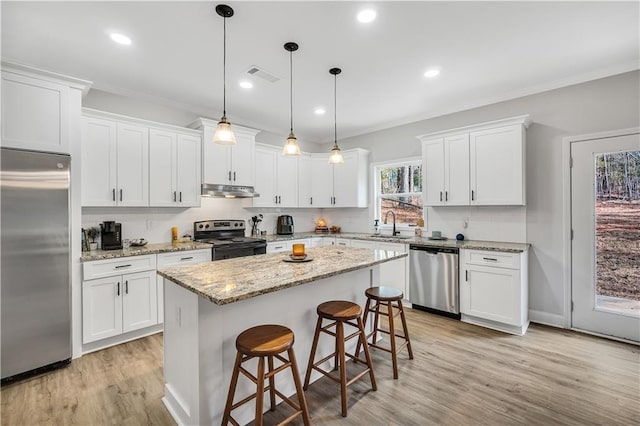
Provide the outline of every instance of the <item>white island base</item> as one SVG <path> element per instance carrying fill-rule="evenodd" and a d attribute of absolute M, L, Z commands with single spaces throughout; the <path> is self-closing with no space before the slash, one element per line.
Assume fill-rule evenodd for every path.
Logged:
<path fill-rule="evenodd" d="M 235 339 L 244 329 L 261 324 L 279 324 L 291 328 L 295 335 L 294 349 L 303 381 L 317 319 L 316 306 L 330 300 L 349 300 L 364 306 L 366 298 L 363 291 L 378 280 L 378 264 L 367 268 L 344 273 L 320 280 L 224 305 L 218 305 L 180 286 L 165 278 L 164 367 L 165 391 L 163 402 L 177 423 L 183 425 L 220 425 L 236 353 Z M 276 387 L 287 396 L 295 394 L 295 388 L 290 374 L 286 371 L 276 375 Z M 233 416 L 243 425 L 255 419 L 254 404 L 249 403 L 233 411 Z M 255 392 L 255 385 L 241 375 L 236 392 L 235 402 Z M 335 343 L 331 337 L 324 335 L 320 338 L 316 360 L 333 352 Z M 256 364 L 248 361 L 245 368 L 256 374 Z M 355 348 L 356 338 L 349 342 L 348 350 Z M 312 382 L 319 378 L 320 374 L 314 371 L 311 377 Z M 269 409 L 268 396 L 263 407 Z M 329 362 L 323 368 L 329 368 Z M 337 413 L 341 407 L 336 406 Z"/>

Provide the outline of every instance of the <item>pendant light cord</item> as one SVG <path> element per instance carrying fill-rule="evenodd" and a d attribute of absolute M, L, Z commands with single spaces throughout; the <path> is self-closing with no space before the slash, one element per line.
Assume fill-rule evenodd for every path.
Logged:
<path fill-rule="evenodd" d="M 223 116 L 226 116 L 226 21 L 227 17 L 224 17 L 223 22 Z"/>
<path fill-rule="evenodd" d="M 337 74 L 334 74 L 334 145 L 337 145 Z"/>
<path fill-rule="evenodd" d="M 293 81 L 292 60 L 292 51 L 290 51 L 290 133 L 293 133 L 293 98 L 292 93 Z"/>

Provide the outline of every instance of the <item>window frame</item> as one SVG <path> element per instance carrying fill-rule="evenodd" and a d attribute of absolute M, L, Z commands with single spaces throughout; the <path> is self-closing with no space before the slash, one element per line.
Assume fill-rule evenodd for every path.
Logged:
<path fill-rule="evenodd" d="M 391 230 L 393 225 L 390 223 L 386 225 L 383 224 L 384 219 L 381 215 L 381 211 L 380 174 L 380 169 L 394 167 L 406 166 L 412 164 L 416 164 L 422 167 L 423 182 L 422 183 L 422 191 L 419 193 L 423 200 L 422 210 L 422 217 L 426 224 L 424 205 L 424 165 L 421 156 L 384 161 L 371 164 L 373 179 L 372 192 L 371 225 L 375 219 L 380 219 L 380 230 Z M 417 227 L 406 223 L 396 223 L 396 230 L 403 231 L 411 231 Z M 392 195 L 407 196 L 419 194 L 415 192 L 412 193 L 400 193 Z"/>

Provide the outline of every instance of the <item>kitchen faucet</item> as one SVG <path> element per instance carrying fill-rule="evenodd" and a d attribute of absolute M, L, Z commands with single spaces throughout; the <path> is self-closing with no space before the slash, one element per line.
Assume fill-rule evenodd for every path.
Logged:
<path fill-rule="evenodd" d="M 396 236 L 400 234 L 400 232 L 398 231 L 396 231 L 396 219 L 395 214 L 392 210 L 388 210 L 385 215 L 384 222 L 384 224 L 387 224 L 388 220 L 388 215 L 391 214 L 393 219 L 393 225 L 392 236 Z"/>

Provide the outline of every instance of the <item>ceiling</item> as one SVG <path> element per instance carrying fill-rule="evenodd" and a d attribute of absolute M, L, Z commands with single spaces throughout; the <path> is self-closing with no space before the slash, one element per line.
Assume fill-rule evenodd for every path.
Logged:
<path fill-rule="evenodd" d="M 333 78 L 328 71 L 332 66 L 344 69 L 337 79 L 337 108 L 338 138 L 342 138 L 434 116 L 639 68 L 639 2 L 370 2 L 261 2 L 229 2 L 236 14 L 227 21 L 227 114 L 231 122 L 287 135 L 289 128 L 289 57 L 282 44 L 295 40 L 301 47 L 294 55 L 294 121 L 297 138 L 311 142 L 333 141 Z M 52 2 L 2 1 L 2 59 L 94 81 L 94 88 L 181 109 L 216 119 L 222 114 L 222 55 L 223 19 L 214 13 L 214 2 Z M 255 64 L 281 79 L 272 83 L 245 74 Z M 376 10 L 377 18 L 367 25 L 356 21 L 356 13 L 367 6 Z M 129 47 L 115 44 L 107 36 L 112 30 L 128 35 L 133 41 Z M 426 79 L 423 73 L 434 66 L 442 71 L 436 78 Z M 238 84 L 241 79 L 253 80 L 253 90 L 241 89 Z M 317 105 L 326 108 L 325 116 L 313 114 Z"/>

